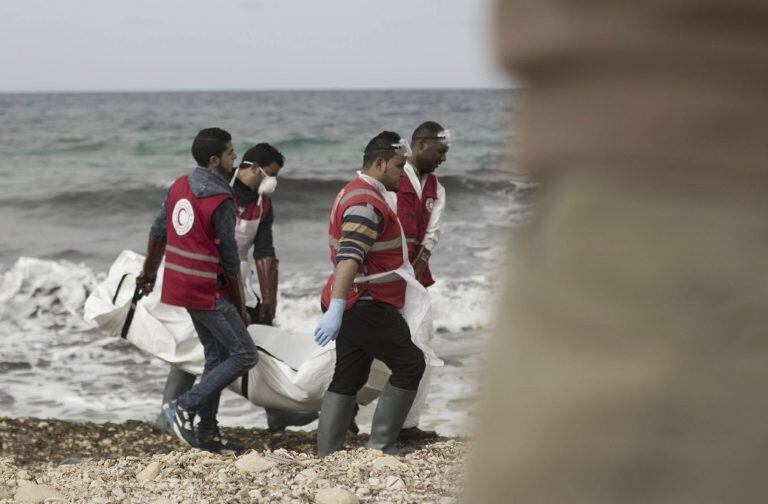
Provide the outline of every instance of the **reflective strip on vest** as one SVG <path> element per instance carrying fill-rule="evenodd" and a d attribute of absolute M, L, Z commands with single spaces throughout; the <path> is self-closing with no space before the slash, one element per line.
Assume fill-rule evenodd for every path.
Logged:
<path fill-rule="evenodd" d="M 402 277 L 396 273 L 392 272 L 388 274 L 381 277 L 369 280 L 363 280 L 362 283 L 373 284 L 387 283 L 402 280 Z M 358 277 L 363 277 L 367 275 L 358 275 Z"/>
<path fill-rule="evenodd" d="M 413 243 L 419 245 L 421 242 L 422 241 L 416 238 L 407 238 L 406 241 L 408 243 Z"/>
<path fill-rule="evenodd" d="M 339 202 L 338 205 L 343 205 L 346 201 L 355 196 L 361 195 L 363 194 L 371 196 L 385 204 L 387 203 L 382 197 L 379 192 L 372 189 L 364 189 L 355 189 L 345 194 Z"/>
<path fill-rule="evenodd" d="M 371 247 L 371 251 L 380 251 L 396 249 L 402 247 L 402 237 L 398 237 L 389 241 L 379 242 L 374 242 L 373 246 Z M 339 241 L 329 235 L 329 245 L 338 251 L 339 247 Z"/>
<path fill-rule="evenodd" d="M 215 273 L 195 270 L 181 266 L 171 262 L 166 262 L 165 268 L 169 269 L 174 270 L 188 275 L 201 277 L 204 278 L 215 279 L 219 276 Z"/>
<path fill-rule="evenodd" d="M 202 254 L 193 253 L 176 247 L 175 246 L 167 245 L 166 250 L 186 258 L 193 259 L 210 262 L 216 263 L 220 262 L 218 257 Z"/>

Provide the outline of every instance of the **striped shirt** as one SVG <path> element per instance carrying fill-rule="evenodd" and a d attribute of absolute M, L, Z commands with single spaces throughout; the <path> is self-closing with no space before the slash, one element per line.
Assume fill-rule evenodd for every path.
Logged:
<path fill-rule="evenodd" d="M 379 210 L 369 203 L 361 203 L 347 208 L 342 216 L 341 237 L 337 251 L 336 260 L 353 259 L 362 265 L 366 255 L 380 235 L 383 225 L 383 218 Z"/>

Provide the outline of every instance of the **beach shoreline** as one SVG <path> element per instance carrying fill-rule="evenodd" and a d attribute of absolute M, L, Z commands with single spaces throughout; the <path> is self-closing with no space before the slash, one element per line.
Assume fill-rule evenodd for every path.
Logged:
<path fill-rule="evenodd" d="M 98 423 L 29 418 L 0 418 L 0 503 L 17 502 L 28 493 L 38 491 L 63 498 L 63 502 L 235 502 L 258 503 L 285 502 L 324 502 L 329 497 L 328 502 L 431 502 L 445 504 L 455 502 L 462 480 L 467 441 L 442 437 L 425 445 L 410 445 L 415 451 L 404 456 L 394 457 L 364 448 L 368 435 L 348 436 L 346 450 L 322 459 L 315 458 L 315 432 L 289 431 L 276 434 L 257 428 L 222 428 L 225 437 L 244 444 L 250 450 L 239 457 L 200 452 L 184 446 L 171 436 L 153 432 L 150 422 Z"/>

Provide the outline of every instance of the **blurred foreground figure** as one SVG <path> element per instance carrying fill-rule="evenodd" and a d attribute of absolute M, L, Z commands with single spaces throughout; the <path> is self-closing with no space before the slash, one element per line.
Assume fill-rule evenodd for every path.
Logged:
<path fill-rule="evenodd" d="M 518 237 L 491 355 L 489 385 L 479 423 L 482 427 L 470 467 L 466 502 L 563 503 L 678 503 L 763 502 L 768 496 L 768 236 L 768 2 L 740 0 L 668 0 L 600 2 L 510 0 L 501 2 L 498 15 L 503 62 L 528 86 L 523 107 L 521 160 L 542 183 L 537 217 L 526 232 Z"/>

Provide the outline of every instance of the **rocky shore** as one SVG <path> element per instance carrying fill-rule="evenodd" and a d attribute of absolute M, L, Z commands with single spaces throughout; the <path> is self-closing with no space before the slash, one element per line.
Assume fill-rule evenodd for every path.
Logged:
<path fill-rule="evenodd" d="M 0 418 L 0 503 L 31 502 L 67 502 L 110 503 L 114 502 L 181 503 L 330 503 L 347 504 L 363 502 L 420 503 L 448 504 L 455 502 L 463 479 L 463 465 L 466 442 L 443 438 L 422 446 L 411 446 L 416 450 L 404 456 L 394 457 L 364 448 L 367 435 L 349 436 L 346 450 L 322 459 L 315 458 L 314 433 L 295 431 L 273 434 L 261 429 L 224 428 L 224 436 L 250 447 L 242 456 L 209 454 L 186 448 L 173 437 L 153 432 L 148 422 L 131 421 L 121 424 L 101 424 L 24 418 L 16 419 Z"/>

